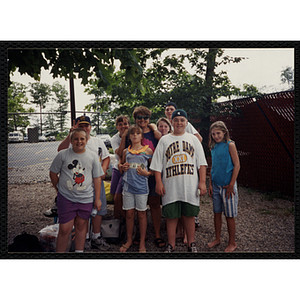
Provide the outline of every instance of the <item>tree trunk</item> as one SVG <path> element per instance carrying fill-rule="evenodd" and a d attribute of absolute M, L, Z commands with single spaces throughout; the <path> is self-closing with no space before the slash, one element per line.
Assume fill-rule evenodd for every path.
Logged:
<path fill-rule="evenodd" d="M 206 156 L 209 154 L 208 149 L 208 139 L 210 123 L 211 109 L 212 98 L 213 92 L 213 82 L 216 57 L 218 49 L 210 48 L 207 55 L 206 62 L 207 65 L 205 77 L 205 85 L 206 97 L 206 101 L 204 105 L 205 113 L 205 118 L 202 119 L 201 122 L 203 124 L 203 128 L 201 134 L 203 138 L 203 142 L 202 142 L 204 150 L 206 154 Z"/>

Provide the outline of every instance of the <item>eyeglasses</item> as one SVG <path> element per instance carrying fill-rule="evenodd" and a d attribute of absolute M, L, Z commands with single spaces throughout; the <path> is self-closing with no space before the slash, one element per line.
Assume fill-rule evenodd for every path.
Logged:
<path fill-rule="evenodd" d="M 136 119 L 140 120 L 145 119 L 143 120 L 148 120 L 149 118 L 149 116 L 144 116 L 138 115 L 137 114 Z"/>

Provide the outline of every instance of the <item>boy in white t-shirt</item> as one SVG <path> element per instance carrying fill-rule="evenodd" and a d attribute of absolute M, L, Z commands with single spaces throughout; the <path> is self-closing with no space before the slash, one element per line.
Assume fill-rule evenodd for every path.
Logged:
<path fill-rule="evenodd" d="M 57 205 L 59 220 L 59 229 L 56 246 L 56 252 L 66 252 L 68 240 L 73 226 L 75 227 L 75 252 L 83 252 L 85 243 L 86 229 L 93 206 L 100 211 L 102 204 L 100 199 L 101 187 L 101 178 L 104 174 L 103 170 L 96 154 L 91 151 L 86 149 L 87 139 L 87 134 L 84 129 L 76 128 L 70 135 L 70 139 L 72 147 L 59 152 L 53 161 L 50 167 L 50 178 L 53 185 L 57 191 Z"/>
<path fill-rule="evenodd" d="M 173 252 L 175 249 L 176 229 L 179 217 L 181 218 L 187 233 L 188 245 L 188 251 L 193 252 L 197 252 L 195 241 L 195 229 L 194 216 L 199 214 L 199 205 L 200 195 L 203 195 L 207 192 L 206 187 L 206 168 L 207 164 L 202 146 L 197 137 L 192 134 L 186 133 L 185 130 L 187 123 L 187 113 L 181 109 L 176 109 L 172 115 L 172 124 L 174 129 L 173 133 L 163 136 L 156 147 L 150 167 L 155 172 L 156 186 L 156 191 L 162 198 L 162 213 L 166 218 L 168 242 L 165 252 Z M 199 196 L 198 190 L 201 191 Z"/>

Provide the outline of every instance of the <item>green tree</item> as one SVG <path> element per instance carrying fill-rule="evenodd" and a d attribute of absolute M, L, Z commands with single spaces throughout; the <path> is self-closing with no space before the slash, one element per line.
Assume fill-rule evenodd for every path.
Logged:
<path fill-rule="evenodd" d="M 217 106 L 213 105 L 219 97 L 225 97 L 229 99 L 236 97 L 253 95 L 257 90 L 254 86 L 245 84 L 242 90 L 233 85 L 230 80 L 226 71 L 222 70 L 222 66 L 231 63 L 239 63 L 245 57 L 232 57 L 225 55 L 224 49 L 188 49 L 187 54 L 175 55 L 166 55 L 163 59 L 161 56 L 166 49 L 137 49 L 137 54 L 144 70 L 143 77 L 143 85 L 145 88 L 143 93 L 134 86 L 129 85 L 122 80 L 124 70 L 121 70 L 113 75 L 115 83 L 110 90 L 106 90 L 106 95 L 94 99 L 95 103 L 87 106 L 86 108 L 92 110 L 99 108 L 112 108 L 112 118 L 119 114 L 124 113 L 131 115 L 135 106 L 144 105 L 151 109 L 152 113 L 152 120 L 155 120 L 164 114 L 163 112 L 165 103 L 171 99 L 176 102 L 178 107 L 186 110 L 193 124 L 196 128 L 201 130 L 201 134 L 204 139 L 204 146 L 206 149 L 210 120 L 210 116 L 214 113 L 222 113 L 217 111 Z M 92 91 L 95 95 L 98 86 L 97 79 L 91 82 L 86 91 Z M 192 71 L 186 71 L 191 68 Z"/>
<path fill-rule="evenodd" d="M 30 83 L 30 87 L 29 91 L 31 96 L 34 100 L 30 101 L 31 103 L 35 104 L 40 107 L 40 133 L 42 136 L 42 109 L 46 107 L 46 103 L 49 102 L 51 95 L 51 86 L 45 83 L 33 82 L 35 83 Z"/>
<path fill-rule="evenodd" d="M 284 84 L 285 83 L 287 82 L 289 87 L 291 88 L 289 89 L 294 89 L 294 69 L 291 67 L 287 67 L 287 68 L 281 71 L 281 80 Z"/>
<path fill-rule="evenodd" d="M 25 134 L 26 127 L 30 125 L 29 117 L 25 115 L 22 115 L 22 113 L 27 113 L 34 112 L 34 108 L 25 109 L 23 105 L 28 104 L 28 99 L 26 96 L 26 86 L 20 83 L 13 82 L 8 89 L 8 113 L 14 113 L 12 114 L 8 114 L 8 131 L 10 132 L 18 129 L 19 126 Z"/>
<path fill-rule="evenodd" d="M 58 81 L 57 81 L 52 84 L 52 91 L 55 96 L 51 99 L 53 100 L 58 104 L 58 108 L 54 111 L 60 113 L 57 117 L 57 119 L 55 123 L 56 127 L 60 128 L 60 132 L 63 132 L 66 128 L 65 124 L 66 122 L 66 111 L 68 107 L 69 103 L 68 92 L 65 88 L 65 87 L 61 85 Z"/>

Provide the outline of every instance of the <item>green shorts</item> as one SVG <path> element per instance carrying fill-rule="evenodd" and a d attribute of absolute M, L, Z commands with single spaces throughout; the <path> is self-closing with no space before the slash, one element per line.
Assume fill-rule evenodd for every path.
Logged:
<path fill-rule="evenodd" d="M 200 210 L 200 207 L 198 206 L 193 205 L 189 203 L 180 201 L 178 201 L 166 205 L 162 207 L 162 214 L 167 218 L 172 219 L 179 218 L 182 216 L 190 217 L 197 216 Z"/>

